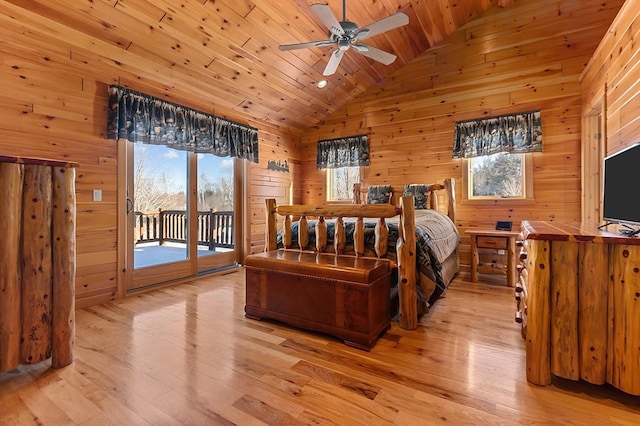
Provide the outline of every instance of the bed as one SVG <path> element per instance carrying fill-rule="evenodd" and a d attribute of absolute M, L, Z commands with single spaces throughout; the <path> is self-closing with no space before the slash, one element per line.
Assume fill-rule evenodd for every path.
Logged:
<path fill-rule="evenodd" d="M 455 225 L 455 183 L 453 179 L 446 179 L 443 184 L 418 185 L 426 190 L 424 202 L 412 211 L 415 225 L 416 263 L 415 279 L 417 294 L 417 311 L 419 315 L 428 312 L 429 308 L 444 294 L 448 286 L 459 272 L 458 246 L 460 242 L 460 236 Z M 307 231 L 302 233 L 303 246 L 302 250 L 336 253 L 335 234 L 336 220 L 324 216 L 320 221 L 326 229 L 326 241 L 321 242 L 322 250 L 317 249 L 316 233 L 317 219 L 309 220 L 305 215 L 301 215 L 299 220 L 292 221 L 293 215 L 285 214 L 282 230 L 267 236 L 267 250 L 278 248 L 290 250 L 301 250 L 299 225 Z M 363 219 L 364 252 L 358 253 L 354 244 L 354 231 L 358 225 L 357 219 L 343 216 L 344 240 L 340 254 L 370 257 L 380 257 L 376 250 L 376 225 L 381 219 Z M 394 262 L 399 262 L 396 249 L 402 215 L 382 219 L 388 229 L 387 250 L 382 256 Z M 398 305 L 397 286 L 393 286 L 391 293 L 392 314 L 398 314 Z M 445 197 L 447 214 L 442 213 L 438 208 L 439 193 Z M 269 228 L 275 229 L 275 214 L 278 209 L 274 206 L 266 209 L 274 211 Z M 284 209 L 277 213 L 302 211 Z M 360 199 L 359 194 L 355 194 L 354 200 Z M 407 194 L 406 186 L 403 192 Z"/>

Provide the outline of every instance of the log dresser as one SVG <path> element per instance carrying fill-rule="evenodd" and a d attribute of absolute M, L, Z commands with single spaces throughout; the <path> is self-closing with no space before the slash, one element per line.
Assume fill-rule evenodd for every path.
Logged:
<path fill-rule="evenodd" d="M 520 277 L 516 289 L 517 306 L 516 321 L 521 322 L 526 343 L 526 375 L 529 382 L 539 385 L 550 385 L 552 376 L 598 384 L 608 383 L 629 394 L 640 395 L 640 238 L 626 237 L 616 232 L 610 224 L 611 231 L 599 230 L 596 225 L 558 223 L 538 221 L 523 221 L 521 227 Z"/>

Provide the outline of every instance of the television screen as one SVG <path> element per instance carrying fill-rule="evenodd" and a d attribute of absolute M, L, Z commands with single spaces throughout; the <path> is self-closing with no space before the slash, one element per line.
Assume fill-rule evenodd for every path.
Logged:
<path fill-rule="evenodd" d="M 604 159 L 604 183 L 603 206 L 603 216 L 606 221 L 618 223 L 640 225 L 640 198 L 638 194 L 636 186 L 640 180 L 640 143 L 639 143 L 616 153 Z"/>

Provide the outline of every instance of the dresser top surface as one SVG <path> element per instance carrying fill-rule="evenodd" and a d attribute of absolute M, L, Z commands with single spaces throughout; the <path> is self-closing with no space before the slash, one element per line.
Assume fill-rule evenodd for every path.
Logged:
<path fill-rule="evenodd" d="M 617 244 L 640 245 L 640 237 L 628 237 L 618 232 L 619 225 L 611 224 L 606 227 L 599 229 L 597 224 L 591 224 L 576 222 L 559 222 L 537 221 L 523 221 L 521 225 L 522 233 L 524 239 L 537 240 L 588 242 L 608 244 Z"/>

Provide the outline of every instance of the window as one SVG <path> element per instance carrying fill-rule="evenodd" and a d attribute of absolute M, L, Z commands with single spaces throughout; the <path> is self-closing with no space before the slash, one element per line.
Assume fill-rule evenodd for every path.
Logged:
<path fill-rule="evenodd" d="M 530 180 L 530 161 L 527 154 L 496 153 L 492 155 L 476 157 L 468 159 L 467 194 L 468 199 L 522 199 L 531 198 L 532 194 Z"/>
<path fill-rule="evenodd" d="M 327 201 L 344 201 L 353 199 L 353 184 L 359 182 L 360 178 L 360 166 L 355 166 L 353 167 L 343 167 L 326 169 L 327 183 Z"/>

